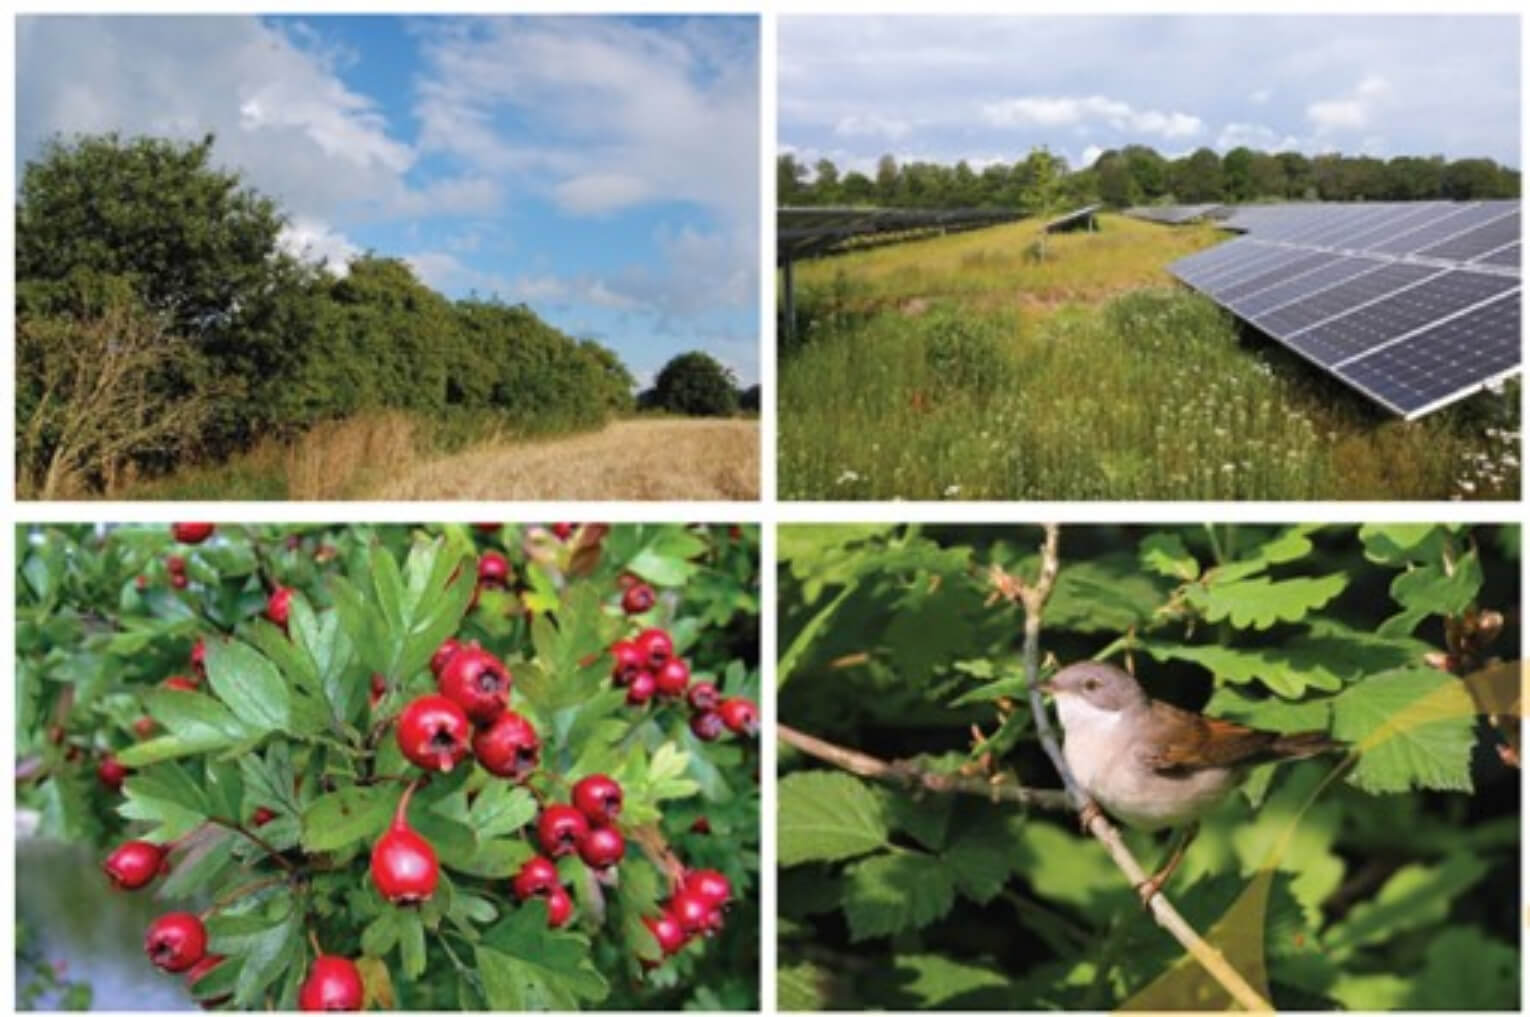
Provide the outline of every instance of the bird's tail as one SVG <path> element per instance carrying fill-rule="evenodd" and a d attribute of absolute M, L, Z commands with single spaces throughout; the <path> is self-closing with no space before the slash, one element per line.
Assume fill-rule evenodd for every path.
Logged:
<path fill-rule="evenodd" d="M 1280 735 L 1269 747 L 1272 754 L 1282 758 L 1295 759 L 1306 758 L 1330 752 L 1346 751 L 1349 747 L 1347 743 L 1332 738 L 1325 732 L 1319 730 Z"/>

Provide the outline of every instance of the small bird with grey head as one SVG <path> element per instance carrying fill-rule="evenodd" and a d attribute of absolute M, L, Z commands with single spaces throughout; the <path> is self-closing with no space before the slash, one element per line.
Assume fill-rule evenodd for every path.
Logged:
<path fill-rule="evenodd" d="M 1039 688 L 1053 697 L 1064 734 L 1063 753 L 1072 776 L 1100 808 L 1130 827 L 1150 831 L 1176 827 L 1182 832 L 1162 869 L 1138 889 L 1146 903 L 1175 870 L 1198 828 L 1199 820 L 1245 779 L 1250 768 L 1261 763 L 1300 759 L 1347 748 L 1320 730 L 1289 734 L 1257 729 L 1193 712 L 1150 698 L 1135 677 L 1112 664 L 1086 660 L 1064 668 Z"/>

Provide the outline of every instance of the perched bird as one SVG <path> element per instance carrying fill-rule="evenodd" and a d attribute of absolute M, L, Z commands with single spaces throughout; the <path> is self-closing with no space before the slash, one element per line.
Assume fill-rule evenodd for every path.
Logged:
<path fill-rule="evenodd" d="M 1268 762 L 1298 759 L 1347 748 L 1321 731 L 1281 734 L 1210 717 L 1151 699 L 1132 675 L 1106 662 L 1086 661 L 1067 666 L 1039 687 L 1053 697 L 1064 734 L 1063 753 L 1072 775 L 1098 806 L 1128 826 L 1147 831 L 1176 827 L 1182 832 L 1163 867 L 1138 889 L 1145 903 L 1162 887 L 1179 863 L 1198 829 L 1199 819 L 1242 782 L 1251 766 Z M 1087 826 L 1089 810 L 1081 817 Z"/>

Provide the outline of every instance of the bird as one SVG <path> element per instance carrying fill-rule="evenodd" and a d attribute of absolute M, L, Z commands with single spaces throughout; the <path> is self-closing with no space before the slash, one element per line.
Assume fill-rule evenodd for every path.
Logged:
<path fill-rule="evenodd" d="M 1152 832 L 1174 827 L 1180 834 L 1162 868 L 1137 888 L 1145 906 L 1171 876 L 1198 831 L 1199 821 L 1243 781 L 1252 766 L 1269 762 L 1298 760 L 1349 748 L 1319 729 L 1289 734 L 1253 728 L 1184 709 L 1150 697 L 1135 677 L 1113 664 L 1092 660 L 1070 664 L 1037 687 L 1053 698 L 1064 736 L 1063 755 L 1072 776 L 1091 799 L 1090 806 L 1101 809 L 1131 828 Z M 1079 818 L 1086 829 L 1094 816 L 1087 805 Z"/>

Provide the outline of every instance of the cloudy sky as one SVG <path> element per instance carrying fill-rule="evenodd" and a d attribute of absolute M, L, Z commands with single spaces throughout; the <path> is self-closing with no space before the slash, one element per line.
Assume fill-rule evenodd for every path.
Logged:
<path fill-rule="evenodd" d="M 216 131 L 215 156 L 289 211 L 288 245 L 337 260 L 364 249 L 408 259 L 427 283 L 455 297 L 474 292 L 527 303 L 558 327 L 611 344 L 644 381 L 675 352 L 706 348 L 751 383 L 758 379 L 758 30 L 755 18 L 457 18 L 220 16 L 216 17 L 32 17 L 18 20 L 17 170 L 56 133 L 117 131 L 194 139 Z"/>
<path fill-rule="evenodd" d="M 1078 167 L 1105 149 L 1140 142 L 1172 156 L 1203 146 L 1401 155 L 1486 156 L 1519 165 L 1519 25 L 1507 16 L 1392 17 L 1100 16 L 1067 17 L 782 17 L 779 27 L 779 145 L 810 163 L 826 155 L 843 169 L 871 169 L 881 154 L 940 162 L 1013 162 L 1034 146 L 1045 145 Z"/>

